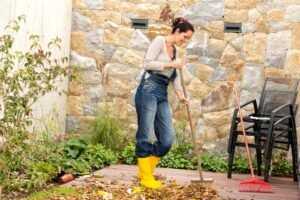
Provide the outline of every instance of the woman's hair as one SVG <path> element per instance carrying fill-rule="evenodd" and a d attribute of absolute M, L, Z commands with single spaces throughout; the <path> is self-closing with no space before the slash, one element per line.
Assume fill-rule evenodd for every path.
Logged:
<path fill-rule="evenodd" d="M 175 19 L 174 20 L 172 24 L 172 33 L 176 33 L 175 32 L 178 28 L 179 32 L 179 33 L 184 32 L 190 31 L 194 32 L 194 28 L 192 24 L 189 21 L 182 17 L 179 17 Z"/>

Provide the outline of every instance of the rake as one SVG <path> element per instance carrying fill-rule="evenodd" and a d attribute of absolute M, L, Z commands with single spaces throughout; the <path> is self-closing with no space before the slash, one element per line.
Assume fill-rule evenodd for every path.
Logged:
<path fill-rule="evenodd" d="M 272 191 L 272 186 L 268 183 L 260 179 L 255 176 L 252 162 L 251 157 L 249 146 L 245 130 L 242 111 L 240 104 L 240 96 L 235 86 L 233 88 L 235 96 L 236 103 L 238 110 L 240 121 L 244 139 L 244 141 L 246 149 L 248 162 L 251 174 L 251 177 L 247 179 L 240 182 L 239 187 L 239 191 L 242 192 L 248 192 L 267 193 L 271 193 Z"/>
<path fill-rule="evenodd" d="M 201 180 L 192 180 L 193 183 L 207 184 L 211 184 L 214 180 L 211 178 L 204 178 L 203 176 L 201 162 L 201 154 L 200 150 L 198 153 L 197 149 L 201 149 L 201 147 L 197 148 L 197 146 L 194 129 L 193 127 L 193 123 L 189 104 L 185 104 L 186 106 L 187 113 L 190 127 L 191 131 L 191 135 L 193 144 L 193 153 L 197 158 L 197 167 L 200 179 Z M 187 94 L 184 82 L 184 79 L 182 69 L 179 70 L 180 75 L 181 83 L 185 99 L 186 97 L 187 99 Z"/>

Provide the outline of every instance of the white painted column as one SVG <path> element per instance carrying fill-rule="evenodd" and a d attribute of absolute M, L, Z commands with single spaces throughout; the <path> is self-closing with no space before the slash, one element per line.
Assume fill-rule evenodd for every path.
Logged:
<path fill-rule="evenodd" d="M 4 28 L 10 20 L 16 19 L 17 16 L 24 15 L 26 16 L 26 22 L 22 26 L 17 36 L 15 47 L 19 50 L 27 50 L 29 45 L 28 36 L 32 34 L 36 34 L 40 36 L 42 44 L 46 47 L 48 42 L 53 38 L 58 37 L 62 39 L 62 50 L 56 54 L 60 57 L 69 56 L 70 48 L 71 21 L 72 11 L 72 0 L 0 0 L 0 34 L 4 33 Z M 38 100 L 38 101 L 33 107 L 33 115 L 35 119 L 33 129 L 37 131 L 48 131 L 51 133 L 65 133 L 65 125 L 67 98 L 65 94 L 59 96 L 58 92 L 51 92 Z M 65 79 L 58 82 L 59 90 L 67 91 L 68 80 Z"/>

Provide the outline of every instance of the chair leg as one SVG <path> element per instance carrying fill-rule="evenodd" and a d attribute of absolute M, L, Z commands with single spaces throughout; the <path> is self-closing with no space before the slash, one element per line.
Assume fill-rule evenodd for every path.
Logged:
<path fill-rule="evenodd" d="M 227 150 L 229 155 L 228 160 L 228 164 L 227 177 L 230 178 L 232 177 L 232 169 L 234 157 L 236 141 L 237 139 L 237 134 L 235 132 L 237 128 L 237 110 L 235 110 L 233 114 L 231 125 L 229 136 L 228 144 L 228 148 Z"/>
<path fill-rule="evenodd" d="M 272 156 L 273 142 L 273 123 L 270 124 L 271 127 L 269 128 L 268 135 L 266 143 L 266 145 L 264 153 L 264 180 L 267 181 L 269 180 L 269 173 L 271 165 Z"/>
<path fill-rule="evenodd" d="M 255 122 L 254 127 L 255 137 L 256 151 L 257 167 L 257 172 L 258 176 L 261 176 L 261 172 L 262 156 L 262 152 L 260 140 L 260 134 L 259 132 L 260 128 L 260 124 L 257 123 L 259 122 Z"/>
<path fill-rule="evenodd" d="M 235 132 L 237 128 L 237 111 L 235 110 L 233 114 L 232 120 L 231 122 L 231 126 L 229 134 L 228 146 L 228 150 L 227 148 L 228 153 L 231 152 L 233 144 L 234 131 Z"/>
<path fill-rule="evenodd" d="M 259 136 L 255 136 L 256 150 L 257 167 L 257 172 L 258 176 L 261 176 L 261 169 L 262 157 L 261 146 Z"/>
<path fill-rule="evenodd" d="M 228 167 L 227 176 L 229 179 L 232 178 L 232 170 L 234 158 L 235 150 L 235 146 L 237 138 L 237 135 L 233 133 L 235 135 L 231 135 L 233 136 L 232 139 L 231 147 L 229 153 L 228 151 L 229 155 L 228 162 Z"/>
<path fill-rule="evenodd" d="M 292 118 L 292 123 L 291 140 L 292 155 L 293 167 L 293 177 L 295 182 L 299 181 L 298 180 L 299 161 L 298 160 L 298 152 L 297 135 L 296 128 L 294 120 Z"/>
<path fill-rule="evenodd" d="M 296 143 L 292 144 L 292 152 L 293 168 L 293 173 L 294 181 L 297 182 L 298 180 L 298 171 L 299 167 L 298 162 L 298 148 L 296 144 L 294 144 Z"/>
<path fill-rule="evenodd" d="M 267 181 L 269 180 L 269 176 L 271 167 L 272 153 L 272 147 L 270 147 L 269 150 L 268 149 L 265 153 L 267 154 L 265 154 L 266 156 L 264 160 L 264 180 Z"/>

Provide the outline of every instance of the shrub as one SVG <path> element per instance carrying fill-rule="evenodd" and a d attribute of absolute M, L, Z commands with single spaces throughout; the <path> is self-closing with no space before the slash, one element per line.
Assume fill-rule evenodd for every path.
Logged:
<path fill-rule="evenodd" d="M 89 141 L 94 144 L 98 144 L 99 143 L 103 145 L 107 148 L 117 151 L 118 150 L 120 150 L 124 143 L 124 139 L 122 129 L 120 124 L 118 120 L 107 113 L 102 112 L 100 113 L 99 113 L 95 120 L 92 122 L 90 131 L 89 132 Z"/>
<path fill-rule="evenodd" d="M 197 160 L 192 154 L 192 144 L 185 144 L 183 145 L 174 145 L 168 154 L 162 158 L 159 164 L 160 167 L 170 168 L 185 169 L 197 169 Z M 216 172 L 227 172 L 227 155 L 220 153 L 216 153 L 204 152 L 201 158 L 203 171 L 204 170 Z M 286 160 L 286 155 L 283 153 L 275 153 L 275 156 L 273 158 L 273 175 L 288 176 L 292 175 L 292 166 L 290 162 Z M 134 144 L 130 143 L 123 150 L 120 154 L 120 162 L 127 164 L 136 164 L 135 148 Z M 249 173 L 248 162 L 244 154 L 236 154 L 233 165 L 233 171 L 237 173 Z M 256 163 L 257 162 L 253 161 L 254 167 L 256 167 Z"/>
<path fill-rule="evenodd" d="M 82 139 L 72 139 L 65 143 L 64 149 L 64 153 L 61 160 L 59 162 L 61 163 L 62 171 L 73 174 L 78 175 L 88 174 L 94 170 L 100 169 L 106 166 L 117 162 L 117 157 L 115 153 L 110 150 L 106 149 L 103 145 L 99 144 L 89 144 L 85 143 Z"/>
<path fill-rule="evenodd" d="M 30 49 L 23 51 L 19 51 L 15 50 L 15 37 L 25 19 L 24 15 L 20 17 L 8 24 L 4 34 L 0 36 L 0 94 L 3 100 L 4 117 L 0 119 L 0 135 L 5 137 L 7 141 L 4 146 L 0 155 L 0 163 L 5 163 L 5 166 L 0 167 L 5 169 L 0 174 L 4 188 L 30 188 L 32 178 L 38 180 L 37 176 L 44 180 L 49 180 L 44 171 L 46 171 L 52 174 L 54 168 L 46 163 L 34 163 L 40 161 L 47 159 L 41 156 L 33 150 L 33 142 L 30 137 L 32 134 L 28 132 L 28 128 L 32 123 L 32 105 L 42 96 L 49 92 L 57 89 L 56 85 L 57 81 L 67 75 L 67 69 L 65 66 L 67 59 L 66 57 L 55 57 L 55 52 L 59 51 L 61 41 L 59 38 L 55 38 L 48 43 L 48 47 L 43 48 L 37 35 L 32 35 L 28 37 Z M 31 185 L 40 185 L 38 182 Z M 43 156 L 47 157 L 48 153 Z"/>
<path fill-rule="evenodd" d="M 120 156 L 120 161 L 126 164 L 133 165 L 137 163 L 137 159 L 135 155 L 135 145 L 132 143 L 130 143 L 121 151 Z"/>
<path fill-rule="evenodd" d="M 282 152 L 275 151 L 275 156 L 273 156 L 272 165 L 273 165 L 272 174 L 275 175 L 280 175 L 289 176 L 293 174 L 293 169 L 292 164 L 291 162 L 287 160 L 287 156 L 286 152 L 280 151 Z"/>
<path fill-rule="evenodd" d="M 220 155 L 205 153 L 202 157 L 202 165 L 203 169 L 210 171 L 217 172 L 223 172 L 227 171 L 227 161 L 225 156 Z"/>
<path fill-rule="evenodd" d="M 27 133 L 26 128 L 32 124 L 32 105 L 42 96 L 49 92 L 57 89 L 56 84 L 57 81 L 68 73 L 65 66 L 67 59 L 66 57 L 59 58 L 54 56 L 55 54 L 60 48 L 61 39 L 55 38 L 48 43 L 48 48 L 43 48 L 40 42 L 39 36 L 35 35 L 29 35 L 30 49 L 27 51 L 18 51 L 14 50 L 15 36 L 19 30 L 21 25 L 25 20 L 25 16 L 21 16 L 7 25 L 6 34 L 0 36 L 0 67 L 0 91 L 3 98 L 4 116 L 0 121 L 0 134 L 9 137 Z"/>

